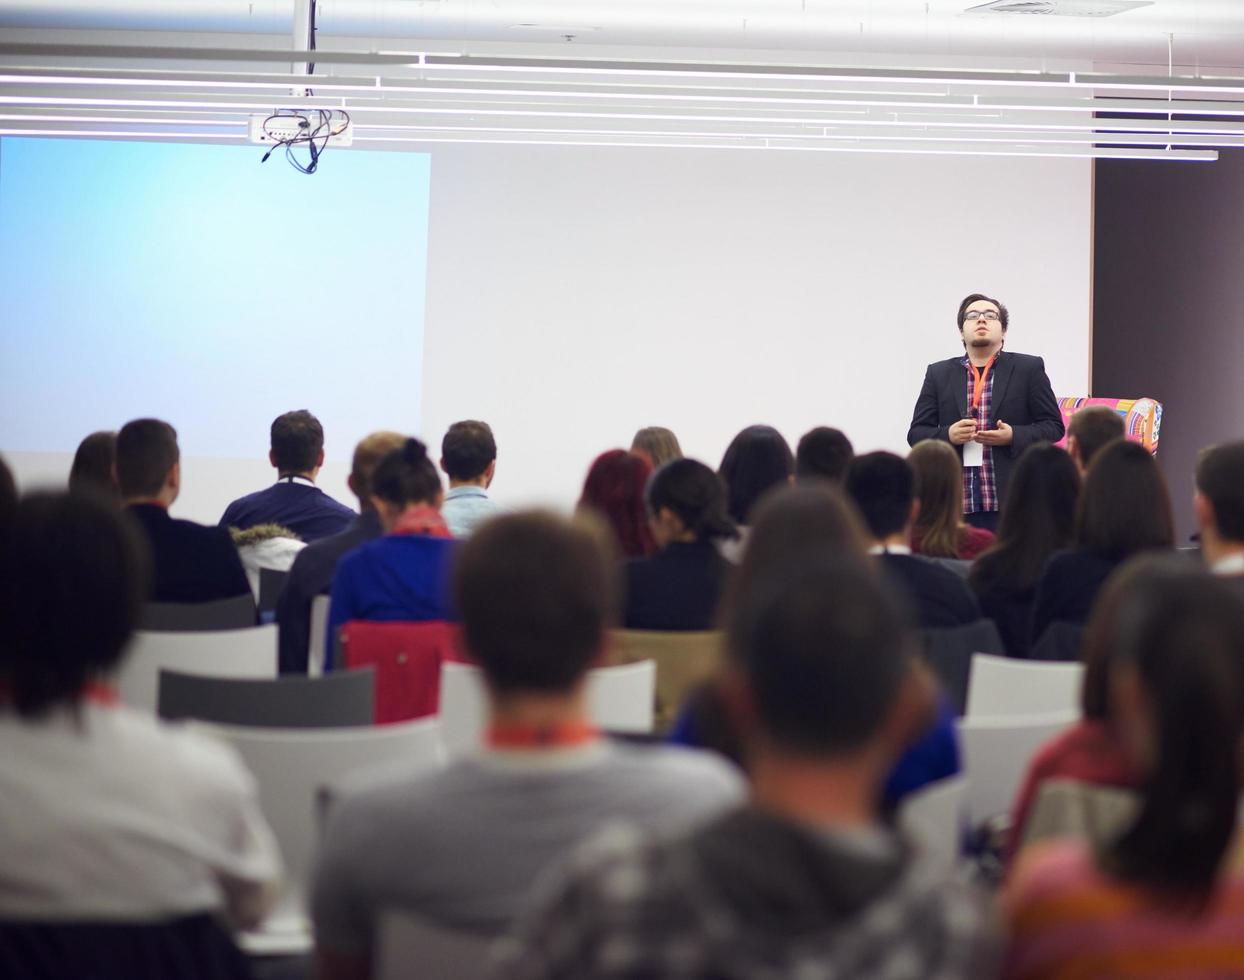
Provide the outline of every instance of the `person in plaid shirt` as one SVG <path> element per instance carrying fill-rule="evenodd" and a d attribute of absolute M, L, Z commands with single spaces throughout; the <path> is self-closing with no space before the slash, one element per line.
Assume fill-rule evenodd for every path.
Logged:
<path fill-rule="evenodd" d="M 1041 441 L 1057 442 L 1065 434 L 1062 417 L 1041 357 L 1002 351 L 1009 323 L 1008 309 L 1000 301 L 982 294 L 971 294 L 960 303 L 957 320 L 965 354 L 929 365 L 908 432 L 909 446 L 930 438 L 950 441 L 964 461 L 964 517 L 971 525 L 996 531 L 998 515 L 1013 465 L 1028 446 Z"/>
<path fill-rule="evenodd" d="M 623 826 L 604 833 L 537 886 L 532 902 L 494 952 L 494 976 L 508 980 L 709 980 L 989 978 L 1001 953 L 995 923 L 981 895 L 937 872 L 879 818 L 879 799 L 887 770 L 929 716 L 932 694 L 913 665 L 914 638 L 902 610 L 859 558 L 809 561 L 756 580 L 736 607 L 728 638 L 740 667 L 729 683 L 749 750 L 751 802 L 681 837 L 648 838 Z"/>

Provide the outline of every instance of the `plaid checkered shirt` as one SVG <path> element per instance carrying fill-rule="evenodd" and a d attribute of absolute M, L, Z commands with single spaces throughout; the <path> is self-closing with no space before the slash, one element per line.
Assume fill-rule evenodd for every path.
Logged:
<path fill-rule="evenodd" d="M 999 510 L 994 467 L 992 446 L 983 446 L 983 465 L 979 467 L 963 467 L 964 513 L 993 512 Z M 980 405 L 973 413 L 972 404 L 976 372 L 967 354 L 960 360 L 965 369 L 968 412 L 975 416 L 980 431 L 990 427 L 994 381 L 998 359 L 990 370 L 983 388 Z M 996 358 L 1003 357 L 1000 351 Z"/>

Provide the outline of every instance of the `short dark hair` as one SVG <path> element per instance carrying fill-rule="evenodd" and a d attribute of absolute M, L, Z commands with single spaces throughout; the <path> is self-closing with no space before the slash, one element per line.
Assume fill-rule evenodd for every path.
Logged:
<path fill-rule="evenodd" d="M 525 512 L 501 516 L 487 523 L 459 547 L 453 569 L 454 596 L 468 650 L 481 667 L 492 690 L 502 693 L 529 691 L 564 693 L 574 688 L 601 652 L 606 628 L 613 622 L 615 606 L 615 579 L 612 565 L 590 528 L 549 513 Z"/>
<path fill-rule="evenodd" d="M 321 423 L 313 414 L 304 409 L 285 413 L 277 417 L 272 423 L 270 431 L 270 445 L 274 464 L 281 475 L 307 472 L 315 468 L 324 445 L 324 433 Z"/>
<path fill-rule="evenodd" d="M 1101 448 L 1113 441 L 1125 437 L 1124 419 L 1114 410 L 1105 405 L 1095 405 L 1082 408 L 1071 415 L 1067 428 L 1068 437 L 1075 437 L 1080 456 L 1081 465 L 1086 467 Z"/>
<path fill-rule="evenodd" d="M 118 493 L 114 470 L 116 453 L 117 432 L 99 431 L 86 436 L 79 445 L 74 457 L 68 479 L 69 490 L 77 492 L 84 491 L 104 494 L 115 500 Z"/>
<path fill-rule="evenodd" d="M 128 498 L 155 496 L 160 493 L 170 470 L 180 459 L 176 430 L 168 423 L 157 419 L 145 418 L 127 422 L 117 434 L 116 451 L 116 466 L 118 486 L 123 497 Z"/>
<path fill-rule="evenodd" d="M 443 488 L 434 466 L 428 456 L 426 446 L 419 439 L 407 438 L 401 448 L 386 454 L 377 465 L 371 476 L 371 493 L 387 503 L 401 507 L 419 503 L 433 503 Z"/>
<path fill-rule="evenodd" d="M 1196 462 L 1195 475 L 1195 487 L 1209 502 L 1213 510 L 1215 523 L 1220 536 L 1231 541 L 1244 541 L 1244 442 L 1235 442 L 1211 447 L 1202 451 Z"/>
<path fill-rule="evenodd" d="M 960 333 L 962 333 L 967 308 L 975 302 L 984 301 L 991 303 L 998 309 L 1000 323 L 1004 334 L 1007 330 L 1009 323 L 1009 312 L 1002 302 L 988 295 L 977 293 L 973 293 L 964 298 L 959 305 L 957 316 L 957 323 Z"/>
<path fill-rule="evenodd" d="M 846 489 L 862 516 L 872 536 L 877 539 L 885 538 L 902 531 L 909 521 L 912 502 L 916 497 L 917 491 L 915 471 L 907 461 L 893 453 L 878 451 L 855 457 L 847 472 Z"/>
<path fill-rule="evenodd" d="M 5 553 L 5 541 L 12 525 L 16 511 L 19 497 L 15 480 L 10 469 L 4 460 L 0 457 L 0 557 Z"/>
<path fill-rule="evenodd" d="M 1137 443 L 1119 440 L 1101 449 L 1086 472 L 1078 504 L 1075 539 L 1077 547 L 1111 560 L 1120 561 L 1138 552 L 1149 549 L 1170 549 L 1174 542 L 1174 527 L 1169 494 L 1160 470 L 1150 453 Z"/>
<path fill-rule="evenodd" d="M 776 485 L 789 480 L 794 468 L 793 456 L 786 440 L 777 429 L 767 425 L 752 425 L 739 432 L 733 439 L 724 453 L 718 472 L 727 486 L 729 514 L 737 522 L 745 525 L 750 523 L 750 512 L 765 491 Z"/>
<path fill-rule="evenodd" d="M 798 479 L 820 478 L 839 483 L 845 478 L 846 471 L 854 455 L 853 447 L 848 437 L 838 429 L 822 426 L 811 429 L 799 439 L 795 455 L 795 474 Z"/>
<path fill-rule="evenodd" d="M 828 756 L 850 753 L 866 745 L 879 731 L 911 665 L 910 629 L 904 612 L 860 558 L 798 562 L 758 579 L 741 599 L 729 636 L 732 658 L 741 665 L 750 688 L 760 726 L 774 745 L 794 752 Z"/>
<path fill-rule="evenodd" d="M 18 505 L 0 571 L 0 670 L 18 714 L 30 718 L 58 705 L 79 701 L 88 682 L 108 672 L 116 665 L 135 626 L 146 590 L 148 559 L 136 529 L 118 509 L 95 495 L 45 492 L 27 495 Z"/>
<path fill-rule="evenodd" d="M 648 511 L 655 516 L 661 509 L 669 509 L 699 541 L 737 538 L 737 529 L 726 508 L 726 492 L 722 479 L 706 465 L 696 460 L 681 457 L 667 463 L 653 474 L 647 485 L 645 496 Z"/>
<path fill-rule="evenodd" d="M 443 468 L 449 477 L 456 480 L 473 480 L 479 478 L 496 458 L 496 443 L 490 426 L 485 422 L 473 420 L 463 420 L 452 424 L 443 438 L 441 448 Z"/>

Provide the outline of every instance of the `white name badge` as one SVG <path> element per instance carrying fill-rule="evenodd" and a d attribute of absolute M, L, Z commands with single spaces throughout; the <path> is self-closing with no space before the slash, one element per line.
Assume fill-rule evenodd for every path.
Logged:
<path fill-rule="evenodd" d="M 983 457 L 984 447 L 981 443 L 975 442 L 968 442 L 963 445 L 963 467 L 979 467 L 983 466 Z"/>

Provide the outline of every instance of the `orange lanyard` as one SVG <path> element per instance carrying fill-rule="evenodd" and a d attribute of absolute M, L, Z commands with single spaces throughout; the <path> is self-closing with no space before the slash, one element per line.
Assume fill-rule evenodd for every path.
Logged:
<path fill-rule="evenodd" d="M 992 367 L 996 360 L 997 354 L 995 353 L 983 369 L 978 369 L 969 362 L 969 366 L 974 372 L 972 407 L 975 410 L 979 408 L 986 383 Z"/>
<path fill-rule="evenodd" d="M 500 749 L 572 747 L 588 744 L 599 737 L 599 729 L 586 723 L 581 722 L 543 727 L 515 725 L 500 726 L 495 724 L 487 730 L 486 742 L 490 747 Z"/>

